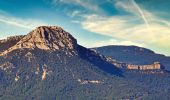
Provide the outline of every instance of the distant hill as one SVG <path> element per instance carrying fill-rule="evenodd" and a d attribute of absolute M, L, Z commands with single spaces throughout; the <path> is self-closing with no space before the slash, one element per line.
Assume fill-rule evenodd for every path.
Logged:
<path fill-rule="evenodd" d="M 134 46 L 122 46 L 112 45 L 110 46 L 105 46 L 96 48 L 92 48 L 94 49 L 98 52 L 106 56 L 108 56 L 112 58 L 117 60 L 118 61 L 126 63 L 141 65 L 149 64 L 153 64 L 155 62 L 159 62 L 164 65 L 167 70 L 170 70 L 170 57 L 168 57 L 166 56 L 161 54 L 157 54 L 153 51 L 145 48 Z"/>
<path fill-rule="evenodd" d="M 22 35 L 20 36 L 13 36 L 9 37 L 6 39 L 0 40 L 0 52 L 1 52 L 16 44 L 16 43 L 20 41 L 20 39 L 21 39 L 25 36 Z"/>

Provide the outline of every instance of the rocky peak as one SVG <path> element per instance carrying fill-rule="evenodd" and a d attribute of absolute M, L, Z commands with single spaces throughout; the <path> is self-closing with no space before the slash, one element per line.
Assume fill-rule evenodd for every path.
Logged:
<path fill-rule="evenodd" d="M 68 33 L 61 28 L 56 26 L 42 26 L 38 27 L 27 35 L 27 36 L 22 39 L 17 45 L 23 48 L 37 48 L 47 50 L 54 50 L 62 48 L 73 49 L 74 49 L 74 48 L 77 43 L 76 39 L 75 39 Z"/>
<path fill-rule="evenodd" d="M 73 38 L 73 36 L 71 36 L 68 32 L 64 31 L 61 27 L 53 26 L 42 26 L 38 27 L 32 31 L 27 35 L 20 40 L 17 44 L 7 50 L 3 52 L 3 54 L 7 54 L 5 53 L 18 49 L 23 48 L 34 49 L 36 48 L 46 50 L 53 50 L 53 51 L 61 49 L 71 49 L 71 50 L 76 48 L 77 47 L 77 43 L 76 39 Z M 2 53 L 0 54 L 2 55 Z"/>

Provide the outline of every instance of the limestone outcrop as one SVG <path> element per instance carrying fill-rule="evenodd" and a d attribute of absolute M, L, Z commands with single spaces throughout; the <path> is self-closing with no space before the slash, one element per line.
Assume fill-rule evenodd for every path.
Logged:
<path fill-rule="evenodd" d="M 164 69 L 162 65 L 161 66 L 160 62 L 154 62 L 153 64 L 147 65 L 135 65 L 129 64 L 127 65 L 127 69 L 132 70 L 157 70 Z"/>
<path fill-rule="evenodd" d="M 112 60 L 111 58 L 107 58 L 110 59 L 108 61 L 112 63 L 112 64 L 121 69 L 134 70 L 161 70 L 165 69 L 163 65 L 159 62 L 155 62 L 152 64 L 148 64 L 144 65 L 140 64 L 142 65 L 129 64 L 121 62 L 115 61 L 117 60 Z"/>

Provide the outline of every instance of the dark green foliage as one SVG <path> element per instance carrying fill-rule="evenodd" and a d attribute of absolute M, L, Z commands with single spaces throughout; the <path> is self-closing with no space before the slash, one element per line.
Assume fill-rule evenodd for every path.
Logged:
<path fill-rule="evenodd" d="M 138 72 L 122 71 L 116 68 L 112 65 L 102 59 L 97 55 L 91 51 L 82 47 L 80 47 L 78 51 L 77 55 L 70 56 L 65 53 L 68 51 L 62 51 L 62 50 L 54 52 L 38 50 L 27 50 L 29 49 L 21 50 L 17 50 L 10 53 L 5 57 L 0 58 L 0 63 L 3 63 L 7 61 L 12 63 L 16 68 L 13 69 L 12 72 L 5 72 L 0 69 L 0 99 L 3 100 L 64 100 L 106 100 L 129 99 L 141 99 L 152 100 L 159 99 L 162 95 L 164 100 L 169 99 L 170 87 L 170 76 L 168 72 L 166 72 L 163 74 L 153 74 L 149 73 L 147 74 L 143 74 Z M 87 83 L 89 84 L 81 84 L 77 79 L 86 80 L 98 80 L 102 82 L 98 84 Z M 43 68 L 44 65 L 46 65 L 48 71 L 52 71 L 52 73 L 48 75 L 45 80 L 42 80 Z M 32 58 L 30 63 L 25 55 L 30 51 L 34 57 Z M 35 74 L 36 68 L 40 68 L 39 74 Z M 16 74 L 20 76 L 19 80 L 15 81 Z"/>

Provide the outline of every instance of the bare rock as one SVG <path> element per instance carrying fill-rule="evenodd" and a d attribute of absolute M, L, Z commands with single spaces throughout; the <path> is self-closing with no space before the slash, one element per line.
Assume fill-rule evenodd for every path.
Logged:
<path fill-rule="evenodd" d="M 133 65 L 129 64 L 127 65 L 127 69 L 133 70 L 137 69 L 135 70 L 159 70 L 163 69 L 162 65 L 158 62 L 154 62 L 153 64 L 147 65 Z"/>
<path fill-rule="evenodd" d="M 73 38 L 68 32 L 64 31 L 61 27 L 53 26 L 42 26 L 38 27 L 34 30 L 32 31 L 27 35 L 21 39 L 18 43 L 7 50 L 3 51 L 5 52 L 0 52 L 0 54 L 1 56 L 6 54 L 14 50 L 19 49 L 27 48 L 28 49 L 34 49 L 36 48 L 44 50 L 48 50 L 53 51 L 63 49 L 72 50 L 76 48 L 77 47 L 77 43 L 76 39 Z"/>

